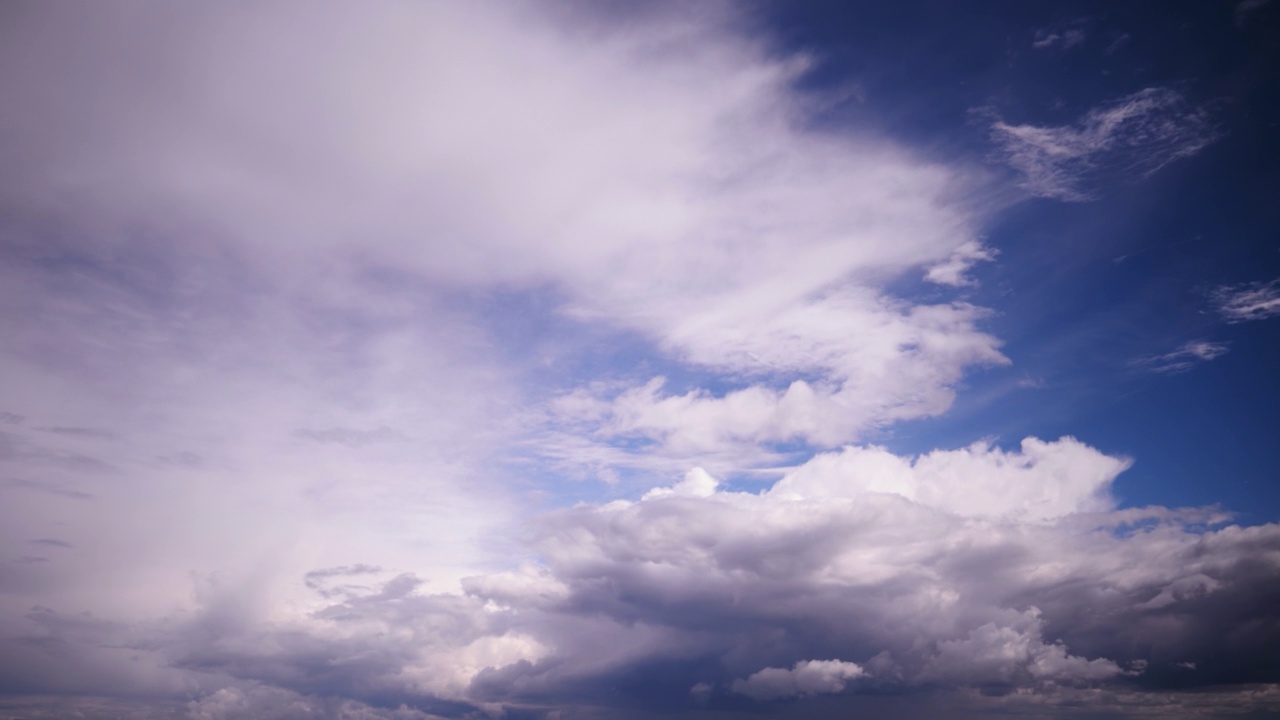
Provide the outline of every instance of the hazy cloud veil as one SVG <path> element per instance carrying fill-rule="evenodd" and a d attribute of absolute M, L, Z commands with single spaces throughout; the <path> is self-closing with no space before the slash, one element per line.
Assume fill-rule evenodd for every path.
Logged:
<path fill-rule="evenodd" d="M 1220 509 L 1121 508 L 1111 485 L 1131 464 L 1069 436 L 896 454 L 873 442 L 879 429 L 948 411 L 967 373 L 1010 363 L 968 291 L 976 264 L 1001 261 L 982 233 L 1009 193 L 980 161 L 942 160 L 872 130 L 821 130 L 809 122 L 815 100 L 793 88 L 813 60 L 779 53 L 731 6 L 594 10 L 573 3 L 165 4 L 16 3 L 0 29 L 0 223 L 0 549 L 0 717 L 342 718 L 845 717 L 854 714 L 1180 715 L 1280 710 L 1280 525 L 1238 526 Z M 1143 90 L 1064 127 L 995 124 L 992 137 L 1031 194 L 1083 201 L 1093 162 L 1117 152 L 1144 154 L 1147 174 L 1212 142 L 1209 125 L 1173 91 Z M 1214 297 L 1231 322 L 1273 316 L 1274 284 L 1220 289 Z M 1208 341 L 1143 361 L 1171 374 L 1227 352 Z"/>

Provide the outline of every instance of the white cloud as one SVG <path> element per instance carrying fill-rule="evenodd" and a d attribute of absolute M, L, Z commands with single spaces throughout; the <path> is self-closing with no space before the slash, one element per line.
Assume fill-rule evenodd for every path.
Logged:
<path fill-rule="evenodd" d="M 234 587 L 202 593 L 200 612 L 146 625 L 116 625 L 47 611 L 36 616 L 47 637 L 68 648 L 117 647 L 206 680 L 192 708 L 212 713 L 251 706 L 313 708 L 319 696 L 381 718 L 401 701 L 430 712 L 543 712 L 597 704 L 603 688 L 632 687 L 638 695 L 720 710 L 716 687 L 764 701 L 840 693 L 856 713 L 859 690 L 905 697 L 924 689 L 980 713 L 1015 702 L 1051 706 L 1066 702 L 1098 713 L 1135 704 L 1157 712 L 1179 709 L 1190 700 L 1159 685 L 1168 671 L 1190 679 L 1210 662 L 1257 666 L 1274 648 L 1274 607 L 1240 600 L 1265 596 L 1280 576 L 1280 526 L 1230 527 L 1216 511 L 1151 508 L 1110 510 L 1106 491 L 1125 462 L 1068 439 L 1050 443 L 1027 440 L 1019 453 L 978 446 L 910 459 L 867 447 L 819 456 L 761 493 L 736 492 L 698 470 L 672 488 L 636 500 L 577 506 L 546 516 L 531 540 L 541 561 L 520 570 L 470 578 L 463 594 L 425 594 L 416 578 L 400 575 L 342 595 L 308 616 L 268 620 Z M 322 570 L 317 578 L 370 577 L 372 567 Z M 79 672 L 102 674 L 100 651 L 80 654 Z M 594 716 L 627 714 L 629 700 L 617 696 Z"/>
<path fill-rule="evenodd" d="M 1099 195 L 1095 183 L 1109 177 L 1146 177 L 1178 159 L 1194 155 L 1217 137 L 1206 109 L 1192 107 L 1183 95 L 1169 88 L 1148 88 L 1091 110 L 1073 125 L 1054 126 L 1012 125 L 998 119 L 992 126 L 992 137 L 1005 161 L 1022 175 L 1024 188 L 1033 195 L 1069 201 L 1093 200 Z"/>
<path fill-rule="evenodd" d="M 1205 362 L 1211 361 L 1226 354 L 1229 350 L 1229 344 L 1222 342 L 1198 341 L 1190 341 L 1177 349 L 1164 354 L 1135 359 L 1134 364 L 1158 373 L 1173 374 L 1185 372 Z"/>
<path fill-rule="evenodd" d="M 1280 278 L 1266 283 L 1256 283 L 1241 285 L 1220 287 L 1213 292 L 1213 298 L 1217 303 L 1219 311 L 1232 323 L 1264 319 L 1280 315 Z"/>
<path fill-rule="evenodd" d="M 854 439 L 869 429 L 899 420 L 940 414 L 951 405 L 954 385 L 968 366 L 1008 363 L 996 348 L 999 342 L 975 328 L 984 311 L 966 304 L 906 306 L 877 296 L 873 292 L 849 290 L 762 316 L 726 305 L 712 317 L 693 318 L 678 330 L 677 340 L 691 362 L 736 374 L 767 372 L 766 378 L 779 384 L 753 384 L 718 395 L 697 388 L 681 394 L 665 393 L 663 377 L 620 391 L 611 387 L 585 388 L 555 400 L 556 420 L 602 443 L 637 438 L 653 441 L 634 462 L 650 462 L 653 458 L 675 457 L 721 469 L 740 468 L 761 458 L 751 450 L 762 443 L 797 441 L 828 448 Z"/>
<path fill-rule="evenodd" d="M 1021 442 L 1020 452 L 1007 452 L 982 442 L 960 450 L 937 450 L 913 459 L 897 456 L 877 447 L 848 447 L 837 453 L 820 454 L 782 479 L 769 491 L 771 495 L 807 499 L 856 497 L 867 492 L 893 493 L 935 509 L 970 517 L 1002 517 L 1030 521 L 1047 521 L 1072 513 L 1110 510 L 1113 504 L 1107 490 L 1116 477 L 1131 465 L 1129 460 L 1107 456 L 1069 437 L 1052 443 L 1029 437 Z"/>
<path fill-rule="evenodd" d="M 569 685 L 639 682 L 653 665 L 700 668 L 676 690 L 683 695 L 696 679 L 702 689 L 690 702 L 715 703 L 714 686 L 765 700 L 840 691 L 856 676 L 860 687 L 909 693 L 913 688 L 983 689 L 1053 699 L 1067 688 L 1110 688 L 1155 706 L 1183 702 L 1158 688 L 1162 674 L 1203 657 L 1234 657 L 1241 663 L 1260 662 L 1273 640 L 1227 630 L 1275 613 L 1258 605 L 1247 611 L 1235 601 L 1274 585 L 1280 526 L 1227 527 L 1213 512 L 1153 508 L 1114 511 L 1107 490 L 1127 463 L 1067 439 L 1051 443 L 1028 440 L 1018 454 L 977 447 L 909 459 L 866 447 L 818 456 L 759 494 L 727 490 L 695 472 L 699 492 L 652 492 L 640 501 L 581 506 L 548 517 L 539 546 L 548 572 L 567 588 L 558 606 L 538 600 L 536 612 L 522 613 L 520 601 L 504 596 L 521 627 L 557 650 L 540 664 L 494 672 L 472 690 L 492 694 L 518 685 L 533 696 Z M 1099 712 L 1115 701 L 1104 693 L 1084 704 Z M 1153 689 L 1142 686 L 1153 672 Z"/>
<path fill-rule="evenodd" d="M 663 360 L 734 375 L 745 395 L 627 396 L 652 407 L 619 407 L 610 423 L 549 446 L 548 453 L 586 464 L 619 433 L 657 439 L 669 456 L 761 457 L 755 445 L 788 438 L 832 446 L 876 425 L 943 412 L 964 369 L 1002 361 L 995 339 L 976 329 L 983 311 L 963 304 L 914 305 L 883 295 L 886 283 L 905 272 L 924 270 L 933 282 L 962 286 L 968 266 L 992 256 L 977 238 L 988 180 L 973 167 L 939 164 L 882 136 L 862 132 L 826 133 L 805 128 L 806 101 L 789 86 L 806 65 L 804 58 L 776 58 L 764 44 L 741 34 L 729 8 L 646 13 L 621 33 L 582 16 L 460 3 L 390 3 L 373 10 L 325 6 L 299 20 L 289 9 L 269 4 L 241 14 L 210 6 L 143 15 L 130 5 L 33 14 L 1 59 L 0 84 L 17 110 L 4 131 L 18 152 L 4 188 L 6 202 L 73 226 L 65 235 L 104 238 L 66 248 L 91 259 L 151 252 L 128 237 L 137 222 L 155 232 L 183 287 L 204 287 L 233 279 L 187 272 L 209 258 L 228 257 L 267 296 L 342 313 L 406 300 L 424 286 L 441 295 L 513 290 L 553 296 L 555 314 L 639 334 Z M 308 423 L 298 431 L 362 442 L 402 428 L 380 417 Z M 212 319 L 223 334 L 231 332 L 218 307 Z M 77 211 L 63 214 L 57 198 L 72 198 Z M 164 68 L 144 79 L 134 67 Z M 148 329 L 164 341 L 169 326 Z"/>
<path fill-rule="evenodd" d="M 858 664 L 837 660 L 807 660 L 798 662 L 790 669 L 769 667 L 761 670 L 744 679 L 735 680 L 731 687 L 732 691 L 762 701 L 842 692 L 850 682 L 866 674 Z"/>
<path fill-rule="evenodd" d="M 975 242 L 970 242 L 958 248 L 951 258 L 941 263 L 928 268 L 925 276 L 926 280 L 943 285 L 962 287 L 976 284 L 972 279 L 966 276 L 969 269 L 978 262 L 990 261 L 995 258 L 996 252 Z"/>

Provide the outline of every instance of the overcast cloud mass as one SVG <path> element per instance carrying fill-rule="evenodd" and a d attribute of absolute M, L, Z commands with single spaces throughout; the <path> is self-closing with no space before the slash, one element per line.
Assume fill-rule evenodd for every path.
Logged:
<path fill-rule="evenodd" d="M 1267 3 L 1194 5 L 1117 13 L 991 3 L 992 23 L 967 35 L 950 10 L 755 3 L 169 3 L 12 2 L 0 16 L 0 718 L 373 719 L 1168 717 L 1280 717 L 1280 456 L 1267 440 L 1280 425 L 1277 226 L 1277 10 Z"/>

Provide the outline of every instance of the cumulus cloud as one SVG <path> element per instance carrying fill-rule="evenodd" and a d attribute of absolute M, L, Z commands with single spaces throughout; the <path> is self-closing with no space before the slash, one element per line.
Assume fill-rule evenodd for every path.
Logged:
<path fill-rule="evenodd" d="M 1176 374 L 1185 372 L 1205 362 L 1211 361 L 1226 354 L 1229 350 L 1229 344 L 1222 342 L 1200 341 L 1190 341 L 1173 351 L 1158 355 L 1142 357 L 1135 360 L 1134 364 L 1154 372 L 1166 374 Z"/>
<path fill-rule="evenodd" d="M 862 668 L 856 664 L 837 660 L 808 660 L 797 662 L 791 669 L 766 667 L 745 679 L 734 680 L 732 691 L 758 700 L 765 701 L 827 693 L 838 693 L 843 691 L 849 683 L 865 674 Z"/>
<path fill-rule="evenodd" d="M 1219 287 L 1212 294 L 1220 312 L 1226 317 L 1227 321 L 1233 323 L 1270 318 L 1280 314 L 1280 278 L 1266 283 L 1256 283 Z"/>
<path fill-rule="evenodd" d="M 927 689 L 979 714 L 1005 707 L 1077 707 L 1090 712 L 1173 712 L 1198 703 L 1266 705 L 1257 688 L 1222 689 L 1221 683 L 1275 683 L 1280 677 L 1275 605 L 1263 600 L 1280 591 L 1280 526 L 1237 527 L 1215 510 L 1115 509 L 1107 490 L 1126 462 L 1065 438 L 1054 442 L 1027 440 L 1017 452 L 978 446 L 905 459 L 874 448 L 850 448 L 818 456 L 758 494 L 733 490 L 701 471 L 639 500 L 580 505 L 547 515 L 531 540 L 540 560 L 518 570 L 469 577 L 460 593 L 428 593 L 416 577 L 401 575 L 329 595 L 323 582 L 374 575 L 376 567 L 318 569 L 305 579 L 326 601 L 309 616 L 273 617 L 231 588 L 207 585 L 196 613 L 146 625 L 110 623 L 47 611 L 38 615 L 47 647 L 60 646 L 77 655 L 79 672 L 103 674 L 120 647 L 198 685 L 192 714 L 298 712 L 297 717 L 339 717 L 358 710 L 370 717 L 464 716 L 468 713 L 542 718 L 570 710 L 586 717 L 629 717 L 656 702 L 669 711 L 699 707 L 733 715 L 734 702 L 787 700 L 808 703 L 839 694 L 846 714 L 862 707 L 862 693 L 906 697 Z M 1168 691 L 1171 676 L 1181 688 L 1218 688 L 1198 699 Z M 1004 497 L 1006 510 L 993 512 L 967 499 Z"/>
<path fill-rule="evenodd" d="M 1175 160 L 1193 155 L 1212 142 L 1217 135 L 1207 110 L 1194 106 L 1178 91 L 1168 88 L 1148 88 L 1090 110 L 1074 124 L 1057 126 L 1012 125 L 999 118 L 992 126 L 992 139 L 1004 161 L 1021 174 L 1023 187 L 1033 195 L 1068 201 L 1086 201 L 1098 198 L 1097 183 L 1109 178 L 1147 177 Z"/>
<path fill-rule="evenodd" d="M 611 685 L 623 677 L 645 677 L 654 663 L 689 670 L 671 692 L 685 694 L 694 681 L 701 684 L 696 701 L 716 703 L 715 685 L 762 700 L 840 690 L 856 676 L 870 688 L 969 687 L 994 696 L 1031 694 L 1057 698 L 1064 688 L 1108 689 L 1156 703 L 1164 678 L 1205 657 L 1232 657 L 1236 667 L 1257 666 L 1256 678 L 1274 682 L 1280 667 L 1267 639 L 1231 634 L 1227 627 L 1243 627 L 1241 599 L 1276 585 L 1280 528 L 1223 526 L 1223 518 L 1207 511 L 1116 510 L 1100 496 L 1126 463 L 1066 439 L 1052 443 L 1028 441 L 1016 461 L 986 448 L 969 448 L 935 461 L 956 470 L 947 489 L 926 499 L 909 497 L 935 473 L 921 457 L 913 461 L 864 447 L 841 452 L 860 460 L 822 455 L 758 495 L 715 488 L 698 473 L 681 485 L 699 485 L 699 492 L 651 493 L 639 502 L 620 501 L 561 512 L 548 522 L 541 545 L 549 574 L 565 588 L 560 600 L 519 621 L 554 629 L 557 651 L 540 662 L 481 675 L 474 687 L 492 699 L 538 698 L 551 689 L 578 686 L 589 676 Z M 1020 490 L 1057 502 L 1053 512 L 992 514 L 964 504 L 966 494 L 989 498 Z M 1245 614 L 1267 623 L 1274 610 L 1251 604 Z M 666 676 L 654 674 L 642 692 L 662 692 Z M 1006 463 L 1025 473 L 1017 483 L 998 472 Z M 1098 694 L 1088 706 L 1103 711 L 1110 700 Z M 1057 454 L 1077 457 L 1071 462 L 1045 460 Z M 1194 681 L 1212 684 L 1227 671 Z M 1013 500 L 1010 507 L 1044 506 Z"/>

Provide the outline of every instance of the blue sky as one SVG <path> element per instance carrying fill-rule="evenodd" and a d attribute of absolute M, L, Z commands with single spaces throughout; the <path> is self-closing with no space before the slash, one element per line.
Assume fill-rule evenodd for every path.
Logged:
<path fill-rule="evenodd" d="M 1280 215 L 1280 16 L 1273 1 L 1215 3 L 439 3 L 206 5 L 21 3 L 6 8 L 0 36 L 0 466 L 0 717 L 533 719 L 686 717 L 1268 717 L 1280 712 L 1280 490 L 1275 408 L 1280 404 Z"/>

